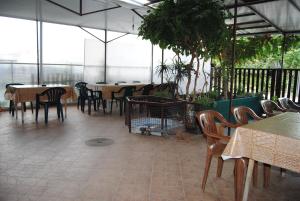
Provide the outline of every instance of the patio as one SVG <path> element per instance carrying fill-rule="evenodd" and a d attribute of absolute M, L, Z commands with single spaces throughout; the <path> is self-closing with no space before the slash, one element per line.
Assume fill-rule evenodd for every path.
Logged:
<path fill-rule="evenodd" d="M 293 62 L 293 66 L 285 66 L 285 61 L 290 50 L 300 54 L 300 20 L 300 0 L 225 0 L 223 4 L 208 0 L 175 1 L 151 0 L 26 0 L 3 0 L 0 4 L 0 45 L 0 93 L 5 95 L 0 97 L 0 201 L 233 201 L 299 200 L 300 170 L 300 74 L 299 65 L 300 57 Z M 262 52 L 275 37 L 277 41 L 277 61 L 270 66 L 253 68 L 239 62 L 251 58 L 264 59 Z M 221 177 L 216 174 L 225 161 Z M 258 173 L 257 185 L 254 177 Z M 187 12 L 182 12 L 181 8 L 185 8 Z M 246 43 L 252 40 L 258 43 Z M 233 129 L 226 130 L 222 126 Z"/>
<path fill-rule="evenodd" d="M 216 179 L 216 160 L 213 161 L 205 192 L 200 189 L 206 152 L 206 143 L 201 135 L 191 135 L 185 140 L 176 140 L 175 135 L 167 138 L 129 134 L 124 125 L 124 120 L 117 113 L 105 116 L 100 112 L 92 115 L 82 114 L 74 107 L 70 107 L 67 120 L 62 124 L 55 117 L 55 111 L 50 112 L 48 127 L 43 122 L 35 125 L 33 116 L 29 113 L 25 114 L 29 122 L 25 124 L 17 122 L 6 113 L 0 113 L 1 140 L 0 175 L 0 199 L 7 201 L 15 200 L 22 201 L 114 201 L 201 201 L 232 200 L 234 196 L 233 183 L 233 169 L 234 163 L 230 160 L 225 162 L 222 177 Z M 281 177 L 277 168 L 272 168 L 271 185 L 267 190 L 262 187 L 262 176 L 259 176 L 258 188 L 251 188 L 249 200 L 263 201 L 272 200 L 297 200 L 300 195 L 298 189 L 300 182 L 299 177 L 289 171 L 285 177 Z M 95 137 L 107 137 L 115 140 L 112 145 L 101 147 L 91 147 L 86 145 L 84 141 Z"/>

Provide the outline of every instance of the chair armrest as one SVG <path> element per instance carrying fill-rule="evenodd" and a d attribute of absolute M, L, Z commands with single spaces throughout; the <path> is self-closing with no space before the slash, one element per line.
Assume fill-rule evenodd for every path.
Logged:
<path fill-rule="evenodd" d="M 260 117 L 256 114 L 254 113 L 253 113 L 249 113 L 252 118 L 257 121 L 260 120 L 264 119 Z"/>
<path fill-rule="evenodd" d="M 227 142 L 229 142 L 230 138 L 229 136 L 221 135 L 217 135 L 213 133 L 206 133 L 205 135 L 208 137 L 212 138 L 216 140 L 223 140 Z"/>
<path fill-rule="evenodd" d="M 293 109 L 300 110 L 300 106 L 293 102 L 294 101 L 289 101 L 289 102 L 291 105 Z"/>
<path fill-rule="evenodd" d="M 276 110 L 283 111 L 281 112 L 286 112 L 288 110 L 281 107 L 276 103 L 274 101 L 274 103 Z"/>
<path fill-rule="evenodd" d="M 241 126 L 243 125 L 239 123 L 235 124 L 231 123 L 224 119 L 225 120 L 221 121 L 221 126 L 231 128 L 236 128 Z"/>

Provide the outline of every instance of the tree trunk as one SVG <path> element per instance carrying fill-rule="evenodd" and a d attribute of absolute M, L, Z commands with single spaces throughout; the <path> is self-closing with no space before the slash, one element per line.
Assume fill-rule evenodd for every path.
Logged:
<path fill-rule="evenodd" d="M 186 86 L 186 98 L 188 98 L 189 94 L 189 90 L 191 82 L 191 72 L 193 68 L 193 63 L 195 56 L 193 53 L 192 56 L 189 66 L 188 71 L 188 76 L 187 76 L 188 78 Z"/>
<path fill-rule="evenodd" d="M 197 68 L 195 74 L 194 84 L 193 95 L 194 93 L 193 100 L 195 98 L 197 83 L 197 81 L 199 77 L 200 64 L 200 60 L 198 56 L 197 56 L 196 60 L 197 58 Z"/>
<path fill-rule="evenodd" d="M 207 85 L 208 85 L 206 73 L 204 69 L 205 60 L 204 59 L 202 66 L 202 70 L 204 78 L 204 83 L 202 89 L 202 94 L 204 90 L 205 87 L 207 93 Z"/>

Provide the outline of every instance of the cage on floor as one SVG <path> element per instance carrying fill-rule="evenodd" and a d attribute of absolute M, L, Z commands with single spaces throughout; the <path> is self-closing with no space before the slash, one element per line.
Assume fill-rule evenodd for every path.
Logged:
<path fill-rule="evenodd" d="M 179 100 L 159 97 L 153 96 L 136 96 L 132 97 L 128 97 L 127 99 L 125 124 L 128 126 L 130 132 L 148 135 L 160 135 L 175 134 L 179 129 L 184 127 L 185 123 L 186 101 Z"/>

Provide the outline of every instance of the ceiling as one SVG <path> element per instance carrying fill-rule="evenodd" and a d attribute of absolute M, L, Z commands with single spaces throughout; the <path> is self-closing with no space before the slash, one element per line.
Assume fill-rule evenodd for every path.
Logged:
<path fill-rule="evenodd" d="M 33 20 L 38 19 L 42 19 L 43 21 L 92 28 L 136 34 L 140 25 L 142 20 L 142 16 L 146 14 L 150 7 L 155 7 L 155 4 L 161 0 L 0 0 L 0 16 L 12 17 Z M 300 0 L 238 0 L 238 6 L 237 11 L 238 15 L 237 22 L 237 35 L 252 35 L 268 33 L 300 33 Z M 234 0 L 225 0 L 226 9 L 233 14 L 234 12 Z M 226 19 L 226 24 L 232 24 L 234 19 Z"/>

